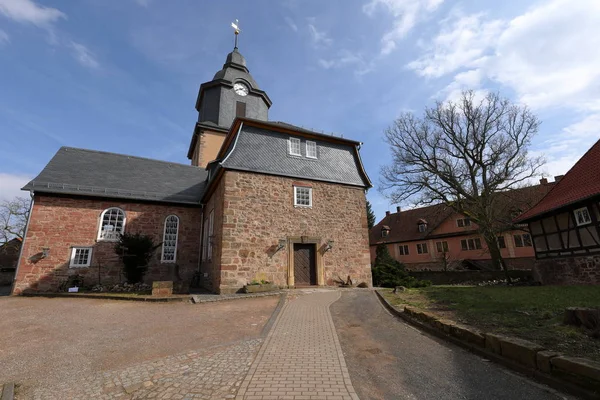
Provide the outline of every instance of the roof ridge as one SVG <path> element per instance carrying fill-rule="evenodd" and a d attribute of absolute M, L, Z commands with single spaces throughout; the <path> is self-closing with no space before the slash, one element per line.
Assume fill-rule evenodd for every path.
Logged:
<path fill-rule="evenodd" d="M 65 151 L 74 150 L 86 152 L 113 155 L 137 159 L 150 161 L 186 167 L 202 170 L 201 168 L 190 165 L 170 161 L 154 159 L 148 157 L 144 157 L 127 154 L 118 153 L 98 150 L 89 149 L 73 147 L 69 146 L 61 146 L 60 150 L 67 150 Z"/>

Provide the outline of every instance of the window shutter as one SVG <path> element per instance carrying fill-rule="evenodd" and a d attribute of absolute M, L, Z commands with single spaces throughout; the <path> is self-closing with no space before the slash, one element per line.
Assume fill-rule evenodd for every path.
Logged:
<path fill-rule="evenodd" d="M 246 103 L 238 101 L 236 103 L 236 117 L 245 117 L 246 115 Z"/>

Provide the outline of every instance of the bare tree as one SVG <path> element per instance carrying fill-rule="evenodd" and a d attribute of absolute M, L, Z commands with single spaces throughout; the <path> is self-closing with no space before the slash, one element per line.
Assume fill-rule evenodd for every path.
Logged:
<path fill-rule="evenodd" d="M 30 210 L 30 200 L 22 197 L 16 197 L 13 199 L 0 202 L 0 245 L 5 243 L 15 238 L 23 239 Z"/>
<path fill-rule="evenodd" d="M 479 101 L 473 91 L 464 91 L 457 101 L 437 102 L 434 107 L 426 108 L 423 117 L 419 118 L 411 113 L 403 113 L 386 132 L 386 139 L 391 148 L 393 157 L 391 164 L 382 168 L 380 189 L 396 203 L 409 201 L 416 204 L 445 203 L 457 212 L 468 216 L 477 224 L 489 250 L 493 265 L 497 269 L 503 268 L 510 281 L 497 241 L 497 233 L 507 227 L 498 222 L 505 211 L 505 199 L 501 193 L 521 187 L 532 177 L 539 174 L 544 162 L 543 157 L 530 157 L 527 151 L 533 136 L 537 133 L 540 122 L 527 107 L 514 104 L 492 92 Z"/>

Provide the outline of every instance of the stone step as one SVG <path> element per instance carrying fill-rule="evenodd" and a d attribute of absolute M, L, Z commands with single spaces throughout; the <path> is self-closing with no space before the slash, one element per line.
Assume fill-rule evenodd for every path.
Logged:
<path fill-rule="evenodd" d="M 13 400 L 14 398 L 14 391 L 15 387 L 14 383 L 5 383 L 7 384 L 0 385 L 0 391 L 1 395 L 0 400 Z"/>

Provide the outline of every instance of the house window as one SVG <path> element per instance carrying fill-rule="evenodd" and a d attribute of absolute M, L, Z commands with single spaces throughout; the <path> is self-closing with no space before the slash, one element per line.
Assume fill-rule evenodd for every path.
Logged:
<path fill-rule="evenodd" d="M 420 243 L 418 244 L 417 245 L 417 253 L 420 254 L 424 254 L 428 253 L 427 243 Z"/>
<path fill-rule="evenodd" d="M 92 252 L 92 248 L 86 247 L 73 247 L 71 254 L 70 262 L 69 267 L 89 267 L 91 264 Z"/>
<path fill-rule="evenodd" d="M 301 156 L 301 143 L 300 139 L 294 138 L 289 138 L 288 141 L 288 146 L 289 154 L 295 156 Z"/>
<path fill-rule="evenodd" d="M 98 236 L 98 240 L 109 241 L 114 241 L 118 240 L 120 235 L 124 232 L 125 223 L 126 221 L 125 212 L 119 208 L 113 207 L 105 210 L 101 215 L 101 221 Z"/>
<path fill-rule="evenodd" d="M 462 219 L 457 219 L 457 226 L 460 227 L 467 227 L 471 225 L 471 222 L 470 218 L 460 218 Z"/>
<path fill-rule="evenodd" d="M 309 158 L 317 158 L 317 146 L 316 142 L 312 141 L 306 141 L 306 157 Z"/>
<path fill-rule="evenodd" d="M 444 252 L 448 252 L 449 249 L 447 241 L 439 241 L 441 242 L 436 242 L 436 246 L 437 252 L 441 253 Z"/>
<path fill-rule="evenodd" d="M 383 237 L 384 238 L 389 236 L 389 229 L 382 229 L 381 232 L 381 237 Z"/>
<path fill-rule="evenodd" d="M 170 215 L 165 219 L 163 239 L 162 252 L 161 261 L 165 263 L 174 263 L 176 260 L 177 244 L 178 238 L 178 234 L 179 218 L 174 215 Z"/>
<path fill-rule="evenodd" d="M 518 247 L 531 247 L 532 243 L 530 235 L 526 233 L 522 234 L 518 234 L 514 235 L 515 246 Z"/>
<path fill-rule="evenodd" d="M 502 249 L 506 248 L 506 244 L 504 236 L 498 236 L 497 238 L 497 242 L 500 249 Z"/>
<path fill-rule="evenodd" d="M 418 226 L 418 231 L 422 233 L 426 231 L 427 225 L 424 223 L 419 223 Z"/>
<path fill-rule="evenodd" d="M 402 255 L 409 255 L 409 249 L 408 245 L 399 245 L 399 254 Z"/>
<path fill-rule="evenodd" d="M 576 219 L 577 226 L 586 225 L 591 223 L 591 218 L 588 210 L 587 207 L 585 207 L 574 210 L 575 219 Z"/>
<path fill-rule="evenodd" d="M 312 188 L 299 186 L 294 186 L 294 206 L 301 207 L 312 207 Z"/>
<path fill-rule="evenodd" d="M 482 249 L 481 241 L 480 238 L 473 238 L 471 239 L 465 239 L 461 240 L 461 249 L 465 251 L 471 250 Z"/>

